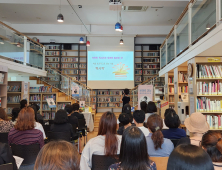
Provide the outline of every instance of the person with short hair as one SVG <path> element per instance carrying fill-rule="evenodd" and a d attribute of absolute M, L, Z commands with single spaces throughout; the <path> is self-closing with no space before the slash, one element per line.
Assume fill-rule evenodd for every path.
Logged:
<path fill-rule="evenodd" d="M 179 117 L 176 113 L 175 110 L 172 109 L 171 108 L 165 116 L 165 120 L 164 118 L 165 125 L 170 129 L 167 129 L 163 131 L 162 131 L 164 138 L 171 139 L 179 139 L 185 137 L 186 137 L 186 133 L 185 130 L 181 129 L 179 129 L 179 127 L 181 123 Z"/>
<path fill-rule="evenodd" d="M 162 133 L 161 131 L 163 127 L 163 123 L 162 119 L 159 115 L 155 114 L 154 114 L 149 117 L 147 122 L 147 126 L 150 132 L 150 133 L 146 138 L 147 142 L 148 154 L 152 157 L 167 157 L 170 155 L 174 148 L 174 146 L 171 140 L 164 138 Z"/>
<path fill-rule="evenodd" d="M 156 113 L 157 112 L 157 108 L 155 103 L 151 101 L 149 101 L 147 105 L 145 113 L 146 113 L 145 116 L 145 121 L 146 123 L 149 117 L 150 116 Z"/>
<path fill-rule="evenodd" d="M 14 124 L 10 121 L 9 120 L 7 115 L 4 109 L 0 107 L 0 133 L 8 133 L 14 126 Z"/>
<path fill-rule="evenodd" d="M 134 111 L 133 115 L 133 119 L 136 126 L 143 132 L 145 136 L 148 136 L 149 134 L 149 130 L 145 127 L 144 126 L 145 116 L 145 112 L 142 110 L 137 110 L 135 111 Z"/>
<path fill-rule="evenodd" d="M 131 119 L 130 115 L 125 113 L 122 113 L 120 114 L 118 120 L 119 118 L 120 124 L 121 122 L 123 126 L 119 127 L 118 131 L 116 132 L 120 135 L 124 134 L 123 133 L 126 128 L 131 126 Z"/>
<path fill-rule="evenodd" d="M 11 120 L 14 125 L 15 125 L 18 115 L 21 109 L 19 108 L 13 108 L 12 111 L 12 119 Z"/>
<path fill-rule="evenodd" d="M 147 108 L 147 103 L 145 101 L 141 101 L 143 102 L 140 102 L 140 109 L 144 111 L 146 114 Z"/>
<path fill-rule="evenodd" d="M 72 106 L 73 108 L 73 112 L 74 110 L 73 116 L 75 116 L 79 119 L 85 119 L 83 114 L 79 113 L 79 108 L 80 108 L 78 103 L 74 103 Z"/>
<path fill-rule="evenodd" d="M 193 145 L 187 144 L 183 144 L 178 146 L 172 151 L 172 152 L 169 157 L 167 166 L 167 170 L 214 170 L 214 168 L 211 160 L 209 155 L 200 147 Z"/>
<path fill-rule="evenodd" d="M 34 106 L 36 108 L 33 110 L 36 110 L 36 116 L 35 114 L 36 118 L 36 121 L 39 122 L 43 122 L 43 117 L 40 113 L 39 111 L 40 107 L 40 106 L 35 103 L 31 103 L 31 106 Z"/>
<path fill-rule="evenodd" d="M 201 143 L 202 148 L 206 151 L 211 158 L 212 162 L 213 162 L 214 168 L 216 170 L 221 170 L 222 168 L 222 136 L 221 132 L 215 131 L 209 131 L 203 135 Z"/>
<path fill-rule="evenodd" d="M 26 101 L 28 100 L 24 99 L 20 101 L 20 109 L 24 109 L 22 108 L 27 107 L 28 102 Z"/>
<path fill-rule="evenodd" d="M 119 160 L 121 162 L 112 165 L 107 169 L 110 170 L 157 170 L 155 162 L 151 161 L 147 152 L 147 151 L 146 139 L 142 131 L 138 128 L 134 126 L 131 126 L 126 129 L 123 134 L 121 145 Z"/>
<path fill-rule="evenodd" d="M 72 114 L 74 113 L 72 105 L 68 104 L 65 106 L 65 109 L 68 115 L 68 123 L 69 123 L 76 126 L 77 129 L 78 126 L 78 118 Z"/>
<path fill-rule="evenodd" d="M 51 141 L 43 147 L 39 153 L 35 162 L 34 170 L 78 170 L 80 169 L 79 166 L 80 157 L 76 147 L 69 142 L 63 141 Z"/>

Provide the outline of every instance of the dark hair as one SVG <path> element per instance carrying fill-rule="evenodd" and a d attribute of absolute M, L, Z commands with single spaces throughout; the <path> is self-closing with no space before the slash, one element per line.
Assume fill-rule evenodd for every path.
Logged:
<path fill-rule="evenodd" d="M 36 108 L 37 113 L 38 112 L 40 108 L 40 106 L 35 103 L 31 103 L 31 106 L 35 106 Z"/>
<path fill-rule="evenodd" d="M 18 116 L 19 112 L 20 112 L 20 108 L 13 108 L 12 111 L 12 121 L 14 122 Z"/>
<path fill-rule="evenodd" d="M 124 94 L 128 95 L 129 93 L 129 89 L 125 88 L 127 89 L 124 89 Z"/>
<path fill-rule="evenodd" d="M 152 113 L 157 112 L 157 108 L 155 103 L 151 101 L 149 101 L 147 107 L 147 111 L 145 112 L 150 113 Z"/>
<path fill-rule="evenodd" d="M 125 104 L 123 107 L 123 113 L 130 114 L 131 114 L 131 105 L 129 104 Z"/>
<path fill-rule="evenodd" d="M 118 120 L 119 118 L 119 122 L 123 124 L 123 126 L 128 125 L 131 121 L 130 115 L 125 113 L 122 113 L 120 114 Z"/>
<path fill-rule="evenodd" d="M 55 115 L 54 124 L 60 124 L 67 123 L 68 119 L 67 112 L 65 110 L 61 109 L 57 111 Z"/>
<path fill-rule="evenodd" d="M 80 158 L 79 154 L 75 146 L 73 146 L 70 142 L 64 141 L 51 141 L 43 147 L 40 151 L 38 155 L 35 163 L 34 170 L 79 170 Z"/>
<path fill-rule="evenodd" d="M 73 106 L 69 104 L 68 103 L 65 107 L 66 112 L 70 114 L 73 110 Z"/>
<path fill-rule="evenodd" d="M 105 135 L 105 155 L 109 156 L 113 156 L 117 154 L 118 146 L 118 140 L 116 135 L 117 131 L 116 132 L 117 126 L 117 121 L 115 116 L 114 113 L 109 112 L 105 112 L 102 116 L 100 120 L 99 126 L 98 135 Z"/>
<path fill-rule="evenodd" d="M 151 138 L 153 141 L 155 149 L 156 151 L 159 148 L 163 149 L 161 147 L 164 141 L 162 132 L 161 131 L 163 127 L 163 123 L 162 119 L 159 115 L 155 114 L 154 114 L 150 116 L 149 117 L 147 121 L 147 126 L 151 131 L 153 133 Z"/>
<path fill-rule="evenodd" d="M 1 106 L 0 109 L 0 118 L 6 121 L 8 121 L 8 117 L 5 111 Z"/>
<path fill-rule="evenodd" d="M 73 111 L 79 110 L 79 104 L 77 103 L 75 103 L 71 106 L 73 107 Z"/>
<path fill-rule="evenodd" d="M 149 164 L 149 157 L 147 152 L 147 148 L 146 139 L 143 133 L 138 127 L 132 126 L 126 129 L 123 134 L 121 144 L 120 155 L 119 159 L 121 163 L 120 165 L 121 169 L 126 170 L 146 170 Z"/>
<path fill-rule="evenodd" d="M 172 113 L 174 111 L 171 111 L 175 109 L 169 108 L 165 110 L 164 116 L 165 118 L 168 113 Z"/>
<path fill-rule="evenodd" d="M 146 114 L 147 108 L 147 103 L 145 101 L 141 101 L 143 102 L 140 102 L 140 106 L 141 110 L 143 110 Z"/>
<path fill-rule="evenodd" d="M 135 110 L 133 114 L 133 116 L 134 120 L 138 123 L 143 123 L 145 119 L 145 112 L 142 110 Z"/>
<path fill-rule="evenodd" d="M 24 99 L 20 101 L 20 109 L 22 109 L 27 106 L 27 101 L 28 100 Z"/>
<path fill-rule="evenodd" d="M 220 132 L 212 131 L 208 131 L 207 133 L 203 135 L 201 143 L 201 146 L 204 148 L 211 158 L 213 162 L 222 162 L 222 136 Z"/>
<path fill-rule="evenodd" d="M 214 168 L 211 160 L 208 154 L 200 147 L 194 145 L 188 144 L 181 144 L 174 149 L 170 155 L 169 158 L 167 166 L 167 170 L 214 170 Z"/>
<path fill-rule="evenodd" d="M 179 127 L 181 123 L 179 117 L 173 109 L 169 109 L 171 110 L 166 114 L 164 121 L 167 127 L 172 128 L 177 128 Z"/>
<path fill-rule="evenodd" d="M 35 120 L 37 123 L 37 110 L 36 105 L 31 105 L 27 107 L 31 107 L 34 111 L 35 116 Z"/>

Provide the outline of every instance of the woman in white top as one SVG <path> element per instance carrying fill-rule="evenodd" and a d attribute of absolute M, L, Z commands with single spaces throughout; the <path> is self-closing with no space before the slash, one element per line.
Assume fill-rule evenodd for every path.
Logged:
<path fill-rule="evenodd" d="M 157 112 L 157 108 L 155 103 L 151 101 L 149 101 L 147 105 L 146 111 L 145 114 L 146 112 L 145 117 L 145 121 L 146 123 L 149 117 L 150 116 L 156 113 Z"/>
<path fill-rule="evenodd" d="M 120 147 L 121 139 L 122 137 L 116 134 L 117 130 L 117 122 L 114 113 L 109 112 L 105 112 L 102 116 L 100 120 L 99 127 L 98 136 L 89 140 L 85 147 L 84 148 L 81 157 L 80 166 L 80 170 L 91 170 L 92 166 L 92 155 L 104 155 L 111 156 L 118 155 L 120 152 Z"/>

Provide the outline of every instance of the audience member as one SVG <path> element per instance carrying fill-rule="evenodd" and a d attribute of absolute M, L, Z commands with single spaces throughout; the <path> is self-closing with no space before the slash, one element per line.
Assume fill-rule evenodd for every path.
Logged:
<path fill-rule="evenodd" d="M 6 133 L 10 131 L 14 126 L 12 122 L 8 120 L 8 117 L 4 109 L 0 107 L 0 133 Z"/>
<path fill-rule="evenodd" d="M 51 141 L 42 148 L 37 157 L 35 164 L 34 170 L 79 170 L 79 154 L 75 146 L 74 147 L 71 143 L 64 141 Z"/>
<path fill-rule="evenodd" d="M 156 170 L 156 165 L 153 161 L 149 160 L 149 157 L 147 151 L 146 139 L 142 131 L 138 128 L 134 126 L 131 126 L 124 131 L 121 143 L 120 155 L 119 160 L 120 162 L 116 164 L 111 165 L 108 170 L 120 170 L 118 169 L 127 170 L 144 170 L 148 169 L 152 170 Z"/>
<path fill-rule="evenodd" d="M 14 158 L 12 154 L 11 148 L 10 148 L 8 144 L 2 143 L 0 143 L 0 165 L 5 164 L 12 163 L 13 165 L 13 170 L 17 170 L 18 169 Z"/>
<path fill-rule="evenodd" d="M 208 154 L 201 148 L 197 146 L 188 144 L 183 144 L 181 145 L 176 147 L 170 155 L 169 158 L 167 168 L 167 170 L 214 170 L 214 168 L 211 160 Z"/>
<path fill-rule="evenodd" d="M 147 105 L 147 107 L 145 113 L 146 113 L 145 116 L 145 121 L 146 123 L 149 117 L 150 116 L 156 113 L 157 112 L 157 108 L 155 103 L 151 101 L 149 101 Z"/>
<path fill-rule="evenodd" d="M 28 100 L 24 99 L 20 101 L 20 109 L 24 109 L 22 108 L 27 107 L 27 101 Z"/>
<path fill-rule="evenodd" d="M 169 109 L 169 113 L 165 115 L 165 117 L 164 121 L 166 125 L 169 129 L 162 131 L 164 138 L 173 139 L 179 139 L 185 137 L 186 137 L 186 133 L 185 130 L 177 128 L 179 127 L 181 123 L 179 117 L 173 109 Z"/>
<path fill-rule="evenodd" d="M 74 113 L 72 115 L 77 117 L 79 119 L 85 119 L 83 114 L 79 113 L 79 104 L 77 103 L 75 103 L 72 105 Z"/>
<path fill-rule="evenodd" d="M 39 105 L 35 104 L 37 103 L 33 103 L 30 105 L 35 107 L 34 111 L 36 111 L 35 115 L 36 117 L 35 116 L 36 122 L 43 122 L 43 116 L 40 114 L 39 109 L 40 109 Z"/>
<path fill-rule="evenodd" d="M 68 122 L 68 117 L 66 111 L 62 109 L 61 109 L 57 111 L 55 115 L 54 124 L 53 123 L 50 127 L 50 131 L 55 132 L 70 132 L 70 136 L 73 137 L 74 137 L 74 134 L 72 125 L 69 123 Z"/>
<path fill-rule="evenodd" d="M 147 110 L 147 102 L 143 101 L 141 102 L 140 103 L 140 109 L 144 111 L 145 114 Z"/>
<path fill-rule="evenodd" d="M 11 120 L 14 125 L 16 124 L 17 118 L 19 113 L 21 109 L 19 108 L 13 108 L 12 111 L 12 119 Z"/>
<path fill-rule="evenodd" d="M 21 110 L 19 114 L 15 125 L 14 128 L 11 129 L 8 136 L 8 140 L 9 144 L 26 145 L 34 144 L 36 143 L 40 144 L 40 148 L 42 148 L 44 144 L 43 134 L 40 130 L 36 129 L 34 129 L 35 127 L 35 117 L 34 110 L 30 107 L 26 107 L 22 109 Z"/>
<path fill-rule="evenodd" d="M 135 124 L 139 129 L 140 127 L 140 130 L 145 134 L 143 135 L 147 136 L 149 135 L 149 131 L 146 127 L 145 128 L 143 124 L 145 119 L 145 112 L 141 110 L 137 110 L 135 111 L 134 111 L 133 115 L 133 119 Z"/>
<path fill-rule="evenodd" d="M 65 106 L 65 111 L 67 112 L 68 116 L 68 123 L 69 123 L 76 126 L 77 128 L 78 126 L 78 118 L 72 114 L 74 113 L 72 105 L 68 104 Z"/>
<path fill-rule="evenodd" d="M 118 118 L 120 122 L 123 126 L 119 127 L 119 128 L 117 132 L 119 135 L 123 135 L 124 130 L 128 127 L 131 126 L 131 120 L 130 115 L 125 113 L 121 113 L 119 116 L 119 118 Z"/>
<path fill-rule="evenodd" d="M 190 114 L 192 115 L 188 118 L 184 120 L 186 121 L 184 123 L 186 127 L 189 131 L 190 133 L 190 137 L 181 138 L 178 143 L 177 145 L 182 144 L 190 144 L 194 145 L 199 146 L 202 139 L 203 134 L 207 132 L 209 129 L 209 125 L 206 120 L 205 116 L 201 113 L 195 112 L 197 113 Z"/>
<path fill-rule="evenodd" d="M 222 168 L 222 137 L 221 132 L 215 131 L 208 131 L 207 133 L 203 135 L 201 143 L 202 148 L 207 152 L 213 162 L 214 168 L 216 170 L 221 170 Z"/>
<path fill-rule="evenodd" d="M 163 126 L 163 122 L 161 117 L 159 115 L 155 114 L 154 114 L 149 117 L 147 122 L 147 126 L 150 132 L 150 134 L 146 137 L 147 141 L 148 154 L 153 157 L 168 157 L 173 150 L 174 148 L 174 146 L 171 140 L 164 138 L 162 133 L 161 131 Z"/>
<path fill-rule="evenodd" d="M 125 105 L 125 104 L 129 104 L 130 100 L 130 97 L 128 96 L 129 94 L 129 89 L 124 89 L 124 91 L 122 99 L 123 104 L 122 111 L 123 113 L 123 109 Z"/>
<path fill-rule="evenodd" d="M 92 155 L 103 155 L 112 156 L 116 155 L 120 153 L 120 145 L 122 136 L 116 135 L 117 125 L 116 117 L 115 117 L 114 113 L 109 112 L 105 112 L 102 116 L 100 120 L 98 134 L 98 136 L 94 138 L 90 139 L 84 148 L 81 157 L 80 166 L 80 170 L 90 170 L 92 167 Z"/>

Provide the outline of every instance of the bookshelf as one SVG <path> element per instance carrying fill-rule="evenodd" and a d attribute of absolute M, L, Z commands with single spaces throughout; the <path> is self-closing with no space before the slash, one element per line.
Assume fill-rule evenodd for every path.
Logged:
<path fill-rule="evenodd" d="M 7 82 L 8 78 L 8 67 L 4 66 L 1 66 L 0 64 L 0 107 L 1 107 L 6 110 L 7 106 L 7 88 L 8 80 Z"/>
<path fill-rule="evenodd" d="M 162 96 L 163 98 L 164 94 L 164 86 L 154 86 L 154 101 L 159 101 L 164 99 L 161 99 Z"/>
<path fill-rule="evenodd" d="M 169 108 L 175 108 L 174 92 L 174 74 L 173 72 L 169 72 L 165 74 L 165 88 L 164 93 L 165 91 L 165 97 L 166 101 L 170 102 L 169 103 Z"/>

